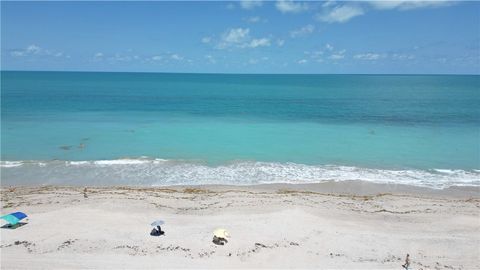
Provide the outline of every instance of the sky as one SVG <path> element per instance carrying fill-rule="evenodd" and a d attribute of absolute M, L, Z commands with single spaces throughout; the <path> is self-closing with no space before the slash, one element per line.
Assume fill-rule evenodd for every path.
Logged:
<path fill-rule="evenodd" d="M 279 0 L 280 1 L 151 2 L 1 2 L 1 70 L 113 71 L 150 72 L 222 73 L 278 73 L 353 74 L 480 74 L 480 2 L 418 1 L 368 1 L 346 2 L 336 1 L 302 2 Z"/>

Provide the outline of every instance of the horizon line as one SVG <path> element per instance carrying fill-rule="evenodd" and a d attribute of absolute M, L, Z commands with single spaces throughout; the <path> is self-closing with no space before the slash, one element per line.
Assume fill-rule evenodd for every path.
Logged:
<path fill-rule="evenodd" d="M 443 76 L 447 75 L 456 76 L 480 76 L 480 73 L 475 74 L 473 73 L 240 73 L 204 72 L 179 72 L 157 71 L 119 71 L 97 70 L 92 71 L 86 70 L 80 70 L 76 71 L 72 70 L 4 70 L 0 69 L 0 72 L 54 72 L 77 73 L 138 73 L 161 74 L 187 74 L 210 75 L 388 75 L 421 76 L 427 75 L 434 76 Z"/>

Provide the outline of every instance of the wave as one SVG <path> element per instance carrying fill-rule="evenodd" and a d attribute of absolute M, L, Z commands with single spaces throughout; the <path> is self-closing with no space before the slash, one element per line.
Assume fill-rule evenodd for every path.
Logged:
<path fill-rule="evenodd" d="M 47 184 L 88 185 L 140 185 L 155 186 L 178 185 L 222 184 L 235 185 L 248 185 L 272 183 L 316 183 L 328 181 L 340 181 L 359 180 L 380 183 L 403 184 L 441 189 L 453 186 L 480 186 L 480 170 L 459 170 L 439 169 L 419 170 L 413 169 L 393 170 L 331 165 L 310 165 L 289 163 L 241 161 L 215 166 L 210 166 L 199 162 L 178 160 L 152 159 L 142 157 L 111 160 L 79 161 L 1 161 L 2 175 L 1 179 L 3 184 L 12 185 Z"/>
<path fill-rule="evenodd" d="M 0 167 L 7 168 L 13 167 L 17 167 L 23 165 L 23 162 L 19 161 L 1 161 Z"/>

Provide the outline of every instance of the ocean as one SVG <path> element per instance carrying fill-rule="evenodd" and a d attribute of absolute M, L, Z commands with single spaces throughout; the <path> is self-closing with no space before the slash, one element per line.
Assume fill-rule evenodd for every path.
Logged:
<path fill-rule="evenodd" d="M 315 183 L 332 180 L 336 181 L 357 180 L 441 188 L 457 185 L 480 186 L 480 76 L 470 75 L 258 75 L 78 72 L 31 72 L 1 71 L 1 185 L 130 185 L 153 186 L 211 184 Z"/>

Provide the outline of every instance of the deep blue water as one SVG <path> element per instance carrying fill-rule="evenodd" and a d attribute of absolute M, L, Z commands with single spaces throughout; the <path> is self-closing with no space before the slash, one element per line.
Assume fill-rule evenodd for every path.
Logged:
<path fill-rule="evenodd" d="M 2 182 L 7 183 L 51 182 L 80 181 L 100 183 L 116 180 L 123 184 L 234 183 L 291 182 L 312 182 L 324 180 L 354 180 L 393 181 L 434 186 L 478 183 L 480 164 L 480 76 L 406 75 L 253 75 L 44 72 L 1 72 L 1 138 Z"/>

